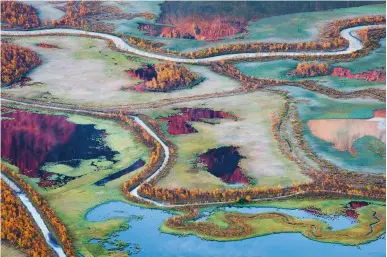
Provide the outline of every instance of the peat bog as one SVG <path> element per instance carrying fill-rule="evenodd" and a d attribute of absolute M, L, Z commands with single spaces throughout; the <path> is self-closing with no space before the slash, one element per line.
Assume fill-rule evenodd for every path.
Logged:
<path fill-rule="evenodd" d="M 43 187 L 60 186 L 76 178 L 45 171 L 40 168 L 44 163 L 61 163 L 73 167 L 79 166 L 82 160 L 103 157 L 109 161 L 115 162 L 114 155 L 118 153 L 113 151 L 108 147 L 104 145 L 104 141 L 105 131 L 95 129 L 94 125 L 80 125 L 67 121 L 67 116 L 62 116 L 36 113 L 19 110 L 4 114 L 1 123 L 2 134 L 1 135 L 1 157 L 8 160 L 14 165 L 18 167 L 20 173 L 32 178 L 40 178 L 39 185 Z"/>
<path fill-rule="evenodd" d="M 196 133 L 199 132 L 188 122 L 208 122 L 205 120 L 220 119 L 237 119 L 233 115 L 226 112 L 220 111 L 215 111 L 210 109 L 204 108 L 181 108 L 178 114 L 171 115 L 167 117 L 160 118 L 158 120 L 167 121 L 167 128 L 168 126 L 167 132 L 171 135 L 176 135 Z"/>
<path fill-rule="evenodd" d="M 231 146 L 218 147 L 220 148 L 211 149 L 204 153 L 198 156 L 199 161 L 204 164 L 207 168 L 208 172 L 219 178 L 223 181 L 228 184 L 248 184 L 249 182 L 248 178 L 244 176 L 241 169 L 238 165 L 240 160 L 244 157 L 239 154 L 237 147 Z"/>

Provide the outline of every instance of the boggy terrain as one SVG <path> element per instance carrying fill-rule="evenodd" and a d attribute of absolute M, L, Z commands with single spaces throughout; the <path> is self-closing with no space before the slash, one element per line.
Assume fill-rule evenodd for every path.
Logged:
<path fill-rule="evenodd" d="M 50 43 L 48 35 L 44 40 L 37 38 L 25 41 L 46 55 L 41 60 L 55 59 L 57 65 L 66 60 L 74 61 L 66 55 L 67 41 L 83 47 L 73 55 L 86 61 L 72 69 L 88 67 L 96 73 L 106 72 L 110 76 L 105 80 L 110 82 L 115 73 L 127 76 L 128 68 L 132 78 L 114 83 L 129 109 L 103 109 L 98 106 L 76 106 L 76 110 L 105 119 L 91 121 L 86 116 L 74 118 L 79 122 L 73 122 L 62 117 L 48 114 L 22 117 L 28 128 L 19 124 L 18 111 L 6 113 L 2 124 L 12 124 L 25 130 L 19 132 L 11 126 L 5 128 L 17 139 L 11 145 L 20 148 L 25 135 L 29 147 L 37 141 L 31 131 L 42 131 L 49 135 L 46 142 L 38 135 L 47 148 L 45 161 L 50 160 L 58 163 L 44 167 L 62 174 L 71 174 L 70 165 L 58 164 L 67 160 L 46 157 L 54 150 L 61 149 L 65 152 L 71 152 L 72 137 L 79 127 L 84 127 L 82 138 L 76 138 L 77 143 L 98 149 L 104 158 L 90 162 L 76 170 L 77 178 L 59 187 L 45 188 L 28 186 L 27 182 L 35 186 L 36 179 L 21 175 L 29 165 L 12 170 L 1 168 L 18 183 L 52 224 L 69 256 L 74 256 L 71 239 L 82 256 L 127 255 L 129 243 L 117 240 L 113 249 L 102 243 L 91 245 L 92 239 L 114 237 L 116 231 L 124 229 L 127 220 L 109 219 L 93 223 L 86 216 L 99 205 L 103 209 L 106 201 L 125 201 L 135 205 L 170 208 L 182 215 L 168 219 L 161 229 L 165 232 L 181 235 L 193 234 L 204 239 L 230 241 L 287 232 L 299 233 L 312 240 L 347 245 L 358 245 L 378 240 L 385 232 L 385 204 L 379 200 L 385 200 L 385 175 L 352 172 L 336 166 L 313 151 L 304 137 L 304 125 L 299 117 L 301 103 L 313 103 L 310 91 L 321 93 L 325 98 L 367 98 L 371 101 L 385 101 L 385 91 L 379 88 L 346 92 L 327 87 L 318 81 L 269 80 L 247 76 L 228 63 L 221 62 L 212 64 L 213 74 L 203 67 L 189 66 L 189 70 L 217 76 L 216 80 L 232 81 L 242 86 L 234 90 L 173 97 L 169 89 L 178 89 L 187 85 L 180 64 L 166 64 L 165 76 L 158 77 L 157 62 L 131 55 L 109 52 L 105 43 L 95 39 L 80 40 L 75 38 L 50 42 L 59 47 L 39 46 L 36 42 Z M 199 220 L 202 206 L 207 204 L 220 205 L 225 203 L 239 207 L 258 205 L 260 200 L 266 206 L 307 209 L 319 215 L 351 217 L 357 224 L 339 229 L 331 228 L 329 222 L 316 219 L 306 219 L 288 214 L 286 210 L 246 213 L 228 209 L 215 209 L 206 220 Z M 52 22 L 51 26 L 86 27 L 85 21 L 93 6 L 88 3 L 70 2 L 61 7 L 68 12 L 63 18 Z M 352 140 L 360 133 L 361 139 L 377 131 L 376 124 L 381 125 L 386 112 L 377 109 L 372 120 L 361 120 L 364 131 L 345 131 L 344 144 L 337 144 L 351 151 Z M 77 88 L 89 85 L 97 97 L 113 89 L 104 81 L 89 75 Z M 121 85 L 139 80 L 149 80 L 148 86 L 156 88 L 153 92 L 123 92 Z M 366 50 L 342 57 L 347 62 L 370 52 L 384 34 L 380 32 L 364 41 Z M 43 108 L 74 112 L 74 106 L 85 101 L 86 94 L 79 93 L 79 102 L 66 102 L 72 107 L 67 109 L 54 105 L 55 98 L 50 98 L 47 105 L 30 105 L 29 108 Z M 354 19 L 331 30 L 336 37 L 340 29 L 347 26 L 383 21 L 383 16 L 376 19 Z M 136 99 L 147 93 L 153 97 L 154 102 L 132 107 L 127 96 L 132 93 Z M 280 87 L 286 85 L 307 91 L 310 95 L 299 101 Z M 63 79 L 70 71 L 53 66 L 62 76 L 53 83 L 71 84 L 74 80 Z M 142 218 L 108 208 L 113 218 L 124 217 L 133 220 Z M 98 70 L 90 62 L 92 58 L 103 59 L 108 65 Z M 214 38 L 244 31 L 239 24 L 238 31 L 213 33 Z M 109 148 L 103 144 L 93 144 L 86 135 L 109 143 Z M 101 126 L 118 123 L 105 136 Z M 201 92 L 215 85 L 208 83 L 194 88 Z M 32 163 L 38 175 L 43 162 L 36 157 L 38 164 Z M 57 119 L 65 125 L 65 133 L 58 132 L 62 128 L 55 122 L 49 123 Z M 296 49 L 317 49 L 308 43 Z M 63 221 L 71 233 L 70 237 L 59 218 Z M 372 79 L 368 73 L 357 78 Z M 61 139 L 56 145 L 51 142 L 54 137 Z M 379 141 L 385 143 L 385 136 L 380 133 Z M 35 99 L 38 103 L 44 95 L 35 95 Z M 344 41 L 336 41 L 337 46 L 345 45 Z M 107 17 L 100 13 L 95 16 L 102 19 Z M 157 98 L 161 93 L 165 96 L 160 102 Z M 87 149 L 77 146 L 81 151 L 90 153 Z M 179 242 L 194 242 L 184 238 Z M 85 73 L 81 70 L 75 80 Z M 7 154 L 11 156 L 14 150 L 7 150 Z M 137 117 L 130 116 L 134 109 Z M 246 21 L 255 17 L 247 15 Z M 312 3 L 316 10 L 320 5 Z M 329 61 L 337 61 L 333 55 Z M 106 91 L 98 91 L 103 85 Z M 369 129 L 365 122 L 373 124 Z M 87 158 L 99 158 L 100 154 Z M 28 88 L 19 88 L 19 93 Z M 136 244 L 136 253 L 141 252 Z M 98 110 L 98 114 L 87 110 Z M 30 122 L 43 124 L 35 126 Z M 292 3 L 282 3 L 288 7 Z M 325 117 L 315 121 L 330 119 Z M 282 198 L 291 198 L 282 202 Z"/>
<path fill-rule="evenodd" d="M 209 172 L 217 177 L 221 178 L 221 180 L 229 184 L 249 184 L 248 178 L 244 176 L 240 167 L 238 166 L 239 162 L 243 157 L 239 153 L 237 148 L 232 146 L 226 146 L 222 147 L 208 150 L 207 152 L 203 153 L 198 156 L 199 164 L 202 163 L 207 167 L 208 172 Z"/>
<path fill-rule="evenodd" d="M 210 122 L 210 120 L 219 119 L 236 119 L 236 117 L 226 112 L 220 111 L 215 111 L 211 109 L 205 108 L 180 108 L 180 112 L 178 114 L 174 114 L 167 117 L 162 117 L 158 120 L 167 121 L 167 128 L 168 126 L 167 132 L 172 135 L 189 134 L 199 132 L 188 122 Z"/>
<path fill-rule="evenodd" d="M 52 173 L 41 169 L 43 163 L 60 163 L 75 167 L 79 166 L 82 159 L 93 159 L 103 155 L 107 161 L 112 161 L 116 152 L 105 146 L 103 141 L 104 131 L 96 130 L 93 125 L 79 125 L 68 121 L 66 116 L 42 114 L 19 110 L 15 110 L 4 114 L 1 123 L 2 134 L 1 135 L 1 157 L 8 160 L 19 168 L 20 173 L 29 177 L 39 179 L 39 185 L 43 187 L 62 186 L 75 178 L 75 177 Z M 99 142 L 100 138 L 103 142 Z"/>
<path fill-rule="evenodd" d="M 166 232 L 181 235 L 188 235 L 192 234 L 209 240 L 226 241 L 236 240 L 285 232 L 300 233 L 304 236 L 313 240 L 324 242 L 333 242 L 348 245 L 357 245 L 372 241 L 381 236 L 384 232 L 384 227 L 386 223 L 385 207 L 375 203 L 352 201 L 347 203 L 348 207 L 330 205 L 329 207 L 317 204 L 317 206 L 321 206 L 323 210 L 319 209 L 320 215 L 328 214 L 332 215 L 330 208 L 334 208 L 337 212 L 333 216 L 343 214 L 355 219 L 356 223 L 348 228 L 344 229 L 334 230 L 325 222 L 315 219 L 300 219 L 287 214 L 276 212 L 270 212 L 254 214 L 250 214 L 239 212 L 237 208 L 235 211 L 219 211 L 212 214 L 205 221 L 194 221 L 199 215 L 198 209 L 187 209 L 184 216 L 175 216 L 166 220 L 161 229 Z M 350 209 L 355 215 L 346 212 Z"/>
<path fill-rule="evenodd" d="M 353 74 L 349 69 L 347 69 L 340 67 L 334 67 L 332 70 L 331 76 L 335 76 L 340 77 L 351 79 L 360 79 L 365 80 L 369 82 L 386 82 L 386 74 L 385 69 L 371 70 L 365 72 L 357 73 Z"/>

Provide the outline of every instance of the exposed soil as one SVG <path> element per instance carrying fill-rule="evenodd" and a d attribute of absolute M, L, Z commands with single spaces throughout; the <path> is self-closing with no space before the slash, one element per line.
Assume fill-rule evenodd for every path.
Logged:
<path fill-rule="evenodd" d="M 8 160 L 14 165 L 18 167 L 20 173 L 32 178 L 40 178 L 39 185 L 43 187 L 60 186 L 76 178 L 44 171 L 40 167 L 45 163 L 61 163 L 73 167 L 78 167 L 82 159 L 93 159 L 104 155 L 106 159 L 114 162 L 113 157 L 118 153 L 105 146 L 102 139 L 104 131 L 95 129 L 93 125 L 78 125 L 71 122 L 67 121 L 67 117 L 63 116 L 40 114 L 19 110 L 2 115 L 7 118 L 1 120 L 1 157 Z"/>
<path fill-rule="evenodd" d="M 240 160 L 244 157 L 239 154 L 237 147 L 231 146 L 227 146 L 208 150 L 207 152 L 199 155 L 198 158 L 207 168 L 208 172 L 209 172 L 219 178 L 223 181 L 229 184 L 239 184 L 237 183 L 245 184 L 249 183 L 248 179 L 242 173 L 241 169 L 238 165 Z"/>
<path fill-rule="evenodd" d="M 176 135 L 196 133 L 199 132 L 194 128 L 193 128 L 189 122 L 205 122 L 206 120 L 217 119 L 236 119 L 234 116 L 226 112 L 220 111 L 215 111 L 210 109 L 204 108 L 181 108 L 180 113 L 172 115 L 167 117 L 159 118 L 159 120 L 166 121 L 168 127 L 167 132 L 172 135 Z"/>
<path fill-rule="evenodd" d="M 386 129 L 380 121 L 376 120 L 354 119 L 332 119 L 330 120 L 310 120 L 307 124 L 309 128 L 313 135 L 323 140 L 328 142 L 333 143 L 333 147 L 340 151 L 350 151 L 353 155 L 356 151 L 352 146 L 355 141 L 360 138 L 367 136 L 372 136 L 380 140 L 385 143 L 386 141 Z"/>
<path fill-rule="evenodd" d="M 369 82 L 386 82 L 386 73 L 384 69 L 372 70 L 355 74 L 352 74 L 350 70 L 345 68 L 339 67 L 334 67 L 332 71 L 331 76 L 335 76 L 344 78 L 353 79 L 360 79 L 365 80 Z"/>
<path fill-rule="evenodd" d="M 386 109 L 382 109 L 384 110 L 374 110 L 373 114 L 375 118 L 386 118 Z"/>

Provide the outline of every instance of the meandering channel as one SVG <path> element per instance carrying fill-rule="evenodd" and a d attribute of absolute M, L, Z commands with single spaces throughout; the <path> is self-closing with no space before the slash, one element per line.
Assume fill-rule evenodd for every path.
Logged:
<path fill-rule="evenodd" d="M 128 117 L 133 118 L 135 122 L 145 129 L 150 135 L 160 143 L 164 151 L 164 159 L 160 167 L 150 176 L 139 185 L 130 192 L 134 196 L 142 200 L 156 205 L 160 207 L 170 207 L 193 206 L 198 205 L 197 203 L 177 204 L 170 204 L 162 202 L 152 200 L 148 198 L 143 197 L 138 194 L 138 190 L 142 183 L 148 182 L 163 170 L 167 164 L 169 160 L 170 156 L 170 149 L 151 128 L 146 125 L 140 118 L 136 116 L 128 115 Z M 82 113 L 87 114 L 106 114 L 105 112 L 99 111 L 92 111 L 73 108 L 59 107 L 40 104 L 30 103 L 25 102 L 16 100 L 8 99 L 1 97 L 0 100 L 6 102 L 28 106 L 55 110 L 60 111 L 69 111 Z M 303 192 L 299 192 L 294 194 L 274 197 L 260 198 L 260 200 L 274 199 L 278 199 L 285 198 L 304 193 Z M 220 202 L 207 202 L 201 204 L 210 205 L 216 205 L 230 203 L 226 201 Z"/>
<path fill-rule="evenodd" d="M 262 57 L 279 56 L 287 57 L 296 56 L 328 56 L 348 54 L 358 51 L 363 47 L 361 40 L 352 33 L 356 31 L 367 28 L 371 29 L 376 28 L 384 28 L 386 25 L 367 25 L 365 26 L 358 26 L 345 29 L 340 32 L 340 35 L 349 42 L 349 46 L 345 49 L 334 51 L 316 52 L 318 51 L 298 52 L 266 52 L 248 53 L 228 54 L 211 57 L 194 59 L 174 57 L 145 51 L 132 47 L 121 38 L 117 36 L 105 33 L 93 32 L 75 29 L 48 29 L 24 31 L 1 31 L 1 36 L 38 36 L 42 35 L 69 36 L 86 36 L 106 39 L 113 42 L 116 47 L 120 50 L 146 57 L 169 61 L 184 63 L 208 63 L 225 60 L 241 59 Z"/>
<path fill-rule="evenodd" d="M 15 192 L 28 211 L 31 215 L 35 222 L 38 226 L 43 234 L 44 237 L 48 245 L 51 247 L 58 257 L 66 257 L 65 253 L 61 247 L 57 242 L 55 238 L 48 228 L 41 216 L 28 197 L 16 184 L 3 174 L 0 174 L 1 179 Z"/>
<path fill-rule="evenodd" d="M 113 35 L 95 32 L 72 29 L 48 29 L 28 31 L 1 31 L 1 36 L 28 36 L 51 35 L 69 35 L 88 36 L 102 38 L 112 41 L 118 49 L 143 56 L 170 61 L 186 63 L 207 63 L 216 61 L 236 59 L 261 57 L 268 56 L 296 56 L 307 55 L 312 56 L 335 55 L 346 54 L 354 52 L 362 48 L 362 41 L 352 34 L 354 31 L 366 28 L 382 28 L 386 26 L 382 25 L 369 25 L 367 26 L 358 26 L 345 29 L 340 32 L 341 36 L 349 41 L 349 47 L 343 50 L 324 52 L 287 52 L 265 53 L 247 53 L 222 55 L 213 57 L 194 59 L 180 58 L 167 56 L 148 52 L 137 49 L 129 45 L 121 38 Z M 169 161 L 170 153 L 169 147 L 158 137 L 156 133 L 143 122 L 139 117 L 135 116 L 129 115 L 137 123 L 141 126 L 155 139 L 160 143 L 164 151 L 164 159 L 160 167 L 142 183 L 148 182 L 163 170 Z M 4 98 L 0 98 L 3 101 L 24 105 L 49 109 L 66 111 L 70 111 L 88 114 L 105 114 L 101 111 L 92 111 L 73 108 L 51 106 L 47 105 L 30 103 L 14 100 Z M 138 195 L 138 190 L 141 184 L 131 191 L 131 194 L 140 199 L 156 205 L 160 207 L 171 207 L 195 205 L 197 204 L 184 204 L 174 205 L 156 201 Z M 266 198 L 267 199 L 285 198 L 299 194 L 303 194 L 300 192 L 296 194 L 276 197 Z M 214 202 L 212 203 L 206 203 L 206 205 L 227 203 L 229 202 Z"/>

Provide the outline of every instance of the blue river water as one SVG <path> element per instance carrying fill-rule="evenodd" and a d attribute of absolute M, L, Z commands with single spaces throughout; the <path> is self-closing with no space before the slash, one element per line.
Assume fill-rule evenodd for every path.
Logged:
<path fill-rule="evenodd" d="M 116 233 L 110 240 L 121 240 L 133 244 L 138 245 L 142 248 L 136 253 L 132 252 L 131 256 L 140 257 L 150 257 L 154 256 L 161 257 L 215 257 L 219 256 L 224 257 L 274 257 L 342 257 L 346 256 L 357 257 L 363 257 L 367 256 L 378 257 L 386 256 L 386 241 L 384 236 L 373 242 L 356 247 L 357 246 L 346 246 L 335 244 L 323 243 L 311 240 L 298 233 L 288 233 L 276 234 L 237 241 L 225 242 L 209 241 L 201 239 L 195 236 L 177 236 L 159 232 L 159 228 L 165 219 L 172 216 L 173 214 L 165 211 L 152 209 L 147 209 L 135 206 L 122 202 L 110 202 L 93 208 L 86 216 L 86 220 L 94 222 L 101 221 L 117 218 L 129 218 L 129 229 Z M 314 218 L 326 221 L 333 229 L 343 229 L 354 225 L 353 219 L 345 217 L 340 217 L 333 219 L 324 217 L 320 217 L 302 210 L 296 210 L 254 207 L 253 208 L 245 207 L 241 208 L 235 207 L 223 207 L 216 210 L 224 209 L 228 211 L 237 211 L 246 213 L 271 212 L 275 211 L 289 214 L 301 218 Z M 212 212 L 207 209 L 202 214 L 204 217 Z M 112 248 L 108 244 L 104 244 L 106 248 Z M 98 242 L 98 240 L 94 240 L 91 242 Z M 141 219 L 135 218 L 137 216 Z"/>

